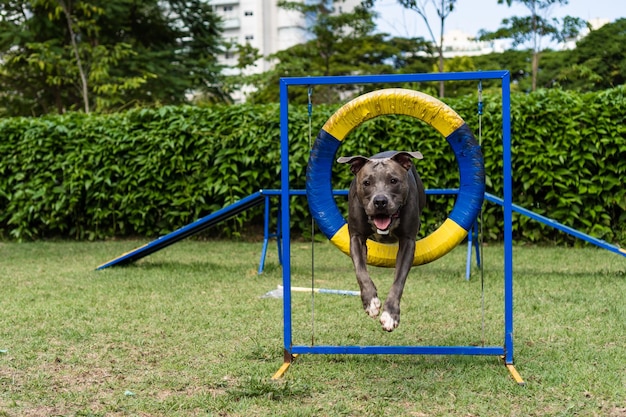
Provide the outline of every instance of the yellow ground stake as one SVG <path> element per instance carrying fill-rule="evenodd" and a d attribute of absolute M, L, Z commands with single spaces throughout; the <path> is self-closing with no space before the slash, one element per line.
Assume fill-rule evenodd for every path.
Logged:
<path fill-rule="evenodd" d="M 297 354 L 293 354 L 293 355 L 286 351 L 285 352 L 284 357 L 285 357 L 283 365 L 279 368 L 277 372 L 272 376 L 271 380 L 276 380 L 282 378 L 290 366 L 297 357 L 298 356 Z"/>
<path fill-rule="evenodd" d="M 525 386 L 525 382 L 520 375 L 513 364 L 508 364 L 504 363 L 513 378 L 519 386 Z"/>

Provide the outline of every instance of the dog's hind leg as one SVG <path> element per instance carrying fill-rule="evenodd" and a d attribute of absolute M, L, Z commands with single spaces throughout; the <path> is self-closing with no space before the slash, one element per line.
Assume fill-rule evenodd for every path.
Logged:
<path fill-rule="evenodd" d="M 355 270 L 357 279 L 360 289 L 361 298 L 365 312 L 372 318 L 376 318 L 380 311 L 381 303 L 377 295 L 377 290 L 367 270 L 367 253 L 366 238 L 359 235 L 352 235 L 350 248 L 351 256 Z"/>

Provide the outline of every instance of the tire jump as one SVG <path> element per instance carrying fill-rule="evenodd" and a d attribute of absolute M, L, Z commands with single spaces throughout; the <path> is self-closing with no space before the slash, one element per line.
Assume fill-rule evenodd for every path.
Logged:
<path fill-rule="evenodd" d="M 322 233 L 345 254 L 350 255 L 350 242 L 347 223 L 334 201 L 331 182 L 332 168 L 338 148 L 349 133 L 361 124 L 378 116 L 391 114 L 411 116 L 427 123 L 444 136 L 455 154 L 460 176 L 459 190 L 453 209 L 441 226 L 428 236 L 416 242 L 414 266 L 429 263 L 443 256 L 464 240 L 481 210 L 485 191 L 485 172 L 482 151 L 470 129 L 461 117 L 447 105 L 431 96 L 412 90 L 397 88 L 391 88 L 374 91 L 357 97 L 340 108 L 325 123 L 314 142 L 307 167 L 306 182 L 306 192 L 310 211 Z M 398 248 L 397 244 L 385 244 L 368 240 L 368 265 L 394 267 Z"/>

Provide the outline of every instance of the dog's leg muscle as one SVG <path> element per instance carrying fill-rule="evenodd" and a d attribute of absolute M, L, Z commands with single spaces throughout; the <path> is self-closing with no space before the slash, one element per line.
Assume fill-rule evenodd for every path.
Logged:
<path fill-rule="evenodd" d="M 361 297 L 364 309 L 369 316 L 373 318 L 377 317 L 380 311 L 381 303 L 377 295 L 377 290 L 367 270 L 367 254 L 366 237 L 357 234 L 350 236 L 351 243 L 350 248 L 351 256 L 355 270 L 357 279 L 360 289 Z"/>
<path fill-rule="evenodd" d="M 399 250 L 397 255 L 394 281 L 385 302 L 383 312 L 380 319 L 383 329 L 389 332 L 398 327 L 400 319 L 400 302 L 405 284 L 414 259 L 415 244 L 415 240 L 409 237 L 404 237 L 399 240 Z"/>

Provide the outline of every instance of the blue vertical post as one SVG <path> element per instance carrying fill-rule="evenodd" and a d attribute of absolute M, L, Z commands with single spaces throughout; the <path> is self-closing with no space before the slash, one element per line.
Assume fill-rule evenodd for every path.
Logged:
<path fill-rule="evenodd" d="M 478 223 L 474 223 L 473 233 L 475 254 L 476 256 L 476 265 L 481 268 L 481 251 L 482 247 L 480 243 L 480 236 L 481 230 L 480 232 Z"/>
<path fill-rule="evenodd" d="M 473 243 L 473 233 L 475 225 L 475 222 L 470 229 L 470 230 L 467 237 L 467 248 L 466 269 L 466 280 L 470 280 L 471 272 L 471 259 Z"/>
<path fill-rule="evenodd" d="M 281 158 L 281 199 L 282 251 L 283 263 L 282 267 L 283 273 L 283 304 L 284 326 L 284 341 L 285 355 L 291 351 L 292 345 L 291 289 L 291 266 L 290 243 L 290 206 L 289 183 L 289 157 L 288 112 L 288 86 L 282 79 L 280 82 L 280 120 L 281 150 L 280 154 Z"/>
<path fill-rule="evenodd" d="M 282 258 L 283 260 L 282 245 L 282 238 L 281 215 L 282 211 L 280 208 L 280 203 L 279 206 L 277 215 L 277 219 L 276 232 L 275 232 L 277 247 L 279 265 L 280 263 L 281 267 L 283 263 Z"/>
<path fill-rule="evenodd" d="M 264 237 L 259 264 L 258 270 L 258 274 L 261 274 L 263 272 L 264 268 L 268 244 L 270 236 L 269 228 L 270 204 L 270 196 L 266 195 L 264 197 Z"/>
<path fill-rule="evenodd" d="M 504 226 L 504 290 L 505 312 L 505 360 L 506 364 L 513 364 L 513 249 L 512 226 L 512 176 L 511 143 L 510 94 L 510 73 L 506 72 L 502 78 L 502 102 L 503 156 L 503 194 L 504 204 L 503 208 Z"/>

